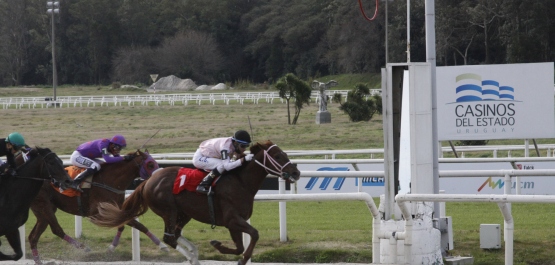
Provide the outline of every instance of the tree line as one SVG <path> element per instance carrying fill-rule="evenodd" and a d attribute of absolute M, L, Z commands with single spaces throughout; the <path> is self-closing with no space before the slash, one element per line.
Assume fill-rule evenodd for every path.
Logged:
<path fill-rule="evenodd" d="M 114 0 L 60 0 L 60 14 L 55 16 L 55 42 L 58 79 L 59 84 L 105 85 L 115 82 L 131 84 L 150 84 L 149 74 L 170 75 L 192 79 L 199 84 L 221 82 L 275 82 L 287 73 L 293 73 L 300 78 L 307 79 L 330 74 L 378 72 L 386 64 L 385 37 L 385 3 L 381 0 L 376 19 L 370 22 L 363 17 L 357 1 L 353 0 Z M 435 0 L 437 65 L 490 64 L 545 62 L 555 60 L 555 6 L 552 0 Z M 51 17 L 46 12 L 46 0 L 0 0 L 0 86 L 41 85 L 52 84 Z M 406 33 L 406 1 L 388 0 L 388 62 L 405 62 L 407 46 Z M 424 0 L 411 1 L 411 27 L 410 54 L 412 62 L 425 61 Z M 373 14 L 375 1 L 361 0 L 365 14 Z"/>

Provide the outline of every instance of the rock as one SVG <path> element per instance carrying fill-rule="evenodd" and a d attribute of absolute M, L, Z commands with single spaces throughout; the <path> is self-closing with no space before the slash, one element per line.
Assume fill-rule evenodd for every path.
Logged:
<path fill-rule="evenodd" d="M 199 86 L 194 90 L 199 91 L 210 90 L 211 87 L 206 85 L 202 85 L 200 86 Z"/>
<path fill-rule="evenodd" d="M 224 83 L 221 83 L 217 84 L 218 85 L 212 87 L 211 90 L 223 90 L 227 89 L 227 87 Z"/>
<path fill-rule="evenodd" d="M 149 89 L 153 90 L 154 88 L 159 91 L 163 90 L 176 91 L 174 90 L 187 91 L 192 91 L 196 89 L 197 85 L 190 79 L 182 79 L 172 75 L 169 76 L 160 78 L 157 82 L 150 86 Z"/>

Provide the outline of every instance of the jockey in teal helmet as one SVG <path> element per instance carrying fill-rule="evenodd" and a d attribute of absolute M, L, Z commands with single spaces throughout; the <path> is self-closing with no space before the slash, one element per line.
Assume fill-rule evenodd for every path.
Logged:
<path fill-rule="evenodd" d="M 17 167 L 15 163 L 15 154 L 20 151 L 25 150 L 27 147 L 24 138 L 21 134 L 17 132 L 13 132 L 3 139 L 0 139 L 0 156 L 6 156 L 6 163 L 0 159 L 0 174 L 10 173 L 8 175 L 16 175 L 15 168 Z"/>

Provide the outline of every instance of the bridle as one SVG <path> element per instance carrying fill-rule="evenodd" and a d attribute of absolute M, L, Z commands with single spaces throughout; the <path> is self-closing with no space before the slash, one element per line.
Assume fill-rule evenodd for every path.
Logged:
<path fill-rule="evenodd" d="M 149 159 L 155 162 L 155 160 L 146 153 L 144 154 L 147 154 L 147 158 L 143 157 L 139 152 L 138 156 L 141 156 L 141 161 L 139 164 L 134 158 L 133 161 L 135 164 L 139 169 L 139 174 L 141 177 L 141 179 L 145 180 L 152 176 L 152 174 L 156 169 L 151 172 L 149 172 L 146 168 L 147 164 L 148 166 Z"/>
<path fill-rule="evenodd" d="M 272 148 L 278 146 L 274 144 L 264 151 L 264 155 L 263 162 L 257 161 L 259 160 L 254 160 L 257 164 L 264 168 L 268 174 L 272 174 L 284 178 L 282 179 L 287 179 L 290 177 L 288 173 L 284 172 L 283 171 L 284 168 L 290 164 L 291 164 L 291 161 L 289 161 L 283 165 L 281 165 L 268 153 Z M 274 169 L 270 168 L 265 164 L 269 162 Z"/>
<path fill-rule="evenodd" d="M 48 175 L 48 177 L 44 178 L 26 177 L 18 175 L 14 176 L 17 178 L 26 179 L 38 180 L 42 181 L 50 179 L 52 179 L 52 175 L 50 171 L 49 165 L 46 163 L 46 159 L 49 155 L 54 154 L 55 156 L 55 153 L 54 152 L 50 152 L 43 156 L 43 155 L 37 152 L 37 158 L 38 156 L 42 157 L 42 162 L 40 166 L 40 172 L 42 172 L 44 167 L 45 168 L 46 168 Z M 28 165 L 27 161 L 26 163 L 25 161 L 24 163 L 16 168 L 16 171 Z M 21 153 L 20 155 L 22 156 L 25 154 Z"/>

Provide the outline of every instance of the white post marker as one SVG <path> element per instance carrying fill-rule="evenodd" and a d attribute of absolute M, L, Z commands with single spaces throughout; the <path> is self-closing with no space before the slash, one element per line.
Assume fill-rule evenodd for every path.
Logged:
<path fill-rule="evenodd" d="M 155 83 L 158 77 L 158 74 L 150 74 L 150 76 L 153 82 L 153 88 L 155 94 L 156 92 L 156 87 Z"/>

